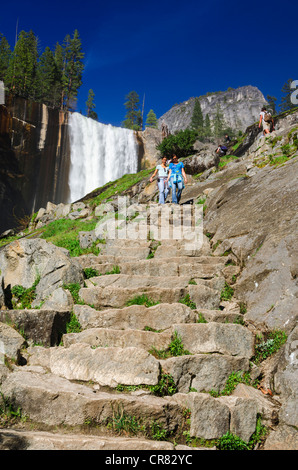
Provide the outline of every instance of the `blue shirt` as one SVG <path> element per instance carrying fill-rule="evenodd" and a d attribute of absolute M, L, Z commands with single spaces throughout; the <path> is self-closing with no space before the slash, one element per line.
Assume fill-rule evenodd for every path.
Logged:
<path fill-rule="evenodd" d="M 181 162 L 176 163 L 178 164 L 170 163 L 169 168 L 171 171 L 171 177 L 170 175 L 171 179 L 173 177 L 176 181 L 178 174 L 180 177 L 180 178 L 178 177 L 179 180 L 182 176 L 182 170 L 184 167 L 183 163 Z"/>

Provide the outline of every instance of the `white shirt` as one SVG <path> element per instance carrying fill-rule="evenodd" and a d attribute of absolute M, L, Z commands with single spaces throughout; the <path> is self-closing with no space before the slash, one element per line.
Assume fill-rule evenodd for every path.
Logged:
<path fill-rule="evenodd" d="M 169 167 L 164 168 L 162 165 L 157 165 L 156 169 L 158 170 L 158 176 L 161 177 L 167 177 L 168 175 Z"/>

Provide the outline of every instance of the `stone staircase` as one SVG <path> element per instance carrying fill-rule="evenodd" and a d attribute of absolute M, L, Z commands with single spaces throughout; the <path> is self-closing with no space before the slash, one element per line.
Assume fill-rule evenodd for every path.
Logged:
<path fill-rule="evenodd" d="M 254 334 L 238 320 L 244 318 L 236 301 L 221 302 L 221 293 L 226 281 L 224 273 L 229 257 L 213 256 L 206 236 L 200 249 L 186 249 L 185 240 L 137 240 L 107 239 L 99 255 L 85 255 L 78 258 L 83 269 L 92 267 L 96 275 L 85 280 L 85 285 L 79 292 L 81 303 L 74 305 L 73 311 L 83 331 L 63 335 L 62 344 L 50 347 L 30 346 L 25 355 L 26 365 L 13 367 L 13 371 L 2 381 L 1 393 L 35 424 L 34 431 L 19 428 L 0 430 L 0 436 L 4 447 L 19 440 L 21 447 L 35 449 L 108 449 L 150 450 L 185 449 L 191 438 L 198 438 L 207 442 L 221 437 L 229 431 L 248 442 L 256 427 L 257 417 L 268 405 L 260 395 L 252 397 L 239 385 L 232 396 L 213 397 L 209 391 L 222 392 L 230 375 L 235 372 L 248 372 L 254 352 Z M 160 226 L 160 218 L 155 221 Z"/>

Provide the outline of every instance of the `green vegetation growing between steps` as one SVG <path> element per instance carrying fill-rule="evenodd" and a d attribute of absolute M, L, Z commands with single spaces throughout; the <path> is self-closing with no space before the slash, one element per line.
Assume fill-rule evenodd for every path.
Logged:
<path fill-rule="evenodd" d="M 143 389 L 151 391 L 154 395 L 161 397 L 167 396 L 171 396 L 177 393 L 177 388 L 173 378 L 170 374 L 164 373 L 162 370 L 161 376 L 157 385 L 152 386 L 146 385 L 136 385 L 138 386 L 118 384 L 116 388 L 117 392 L 130 392 Z"/>
<path fill-rule="evenodd" d="M 159 304 L 159 302 L 156 302 L 149 298 L 145 294 L 141 294 L 143 295 L 136 296 L 130 300 L 126 302 L 126 306 L 137 305 L 144 305 L 148 308 L 153 306 Z"/>
<path fill-rule="evenodd" d="M 189 431 L 184 431 L 183 435 L 184 435 L 186 440 L 186 444 L 191 447 L 204 447 L 208 448 L 212 447 L 216 447 L 217 450 L 236 450 L 241 451 L 246 450 L 254 450 L 257 444 L 261 445 L 265 440 L 268 434 L 268 428 L 262 424 L 261 416 L 259 415 L 257 418 L 256 428 L 249 441 L 250 442 L 246 442 L 238 436 L 234 434 L 229 431 L 219 439 L 208 440 L 196 437 L 191 436 Z"/>
<path fill-rule="evenodd" d="M 249 372 L 237 371 L 239 372 L 233 372 L 228 378 L 225 386 L 221 393 L 213 390 L 212 390 L 208 393 L 215 398 L 222 396 L 227 396 L 231 395 L 233 391 L 234 391 L 238 384 L 243 383 L 247 385 L 251 385 L 251 380 Z"/>
<path fill-rule="evenodd" d="M 12 299 L 13 308 L 22 309 L 30 309 L 32 303 L 36 297 L 36 288 L 40 280 L 40 276 L 37 276 L 37 278 L 33 284 L 30 288 L 24 288 L 24 287 L 20 285 L 16 285 L 12 287 L 11 292 L 15 299 Z"/>
<path fill-rule="evenodd" d="M 10 401 L 1 391 L 0 393 L 0 426 L 3 427 L 9 426 L 15 424 L 21 420 L 23 421 L 27 419 L 26 418 L 22 416 L 21 408 L 19 407 L 16 409 L 15 407 Z"/>
<path fill-rule="evenodd" d="M 82 271 L 84 271 L 84 275 L 86 279 L 90 279 L 90 278 L 98 276 L 99 274 L 98 270 L 94 269 L 96 268 L 88 267 L 90 268 L 86 268 Z"/>
<path fill-rule="evenodd" d="M 187 306 L 193 310 L 197 309 L 196 308 L 196 304 L 190 299 L 190 295 L 188 294 L 186 294 L 185 297 L 179 300 L 179 303 L 181 303 Z"/>
<path fill-rule="evenodd" d="M 223 301 L 230 301 L 234 294 L 234 290 L 225 282 L 225 285 L 221 292 L 220 300 Z"/>
<path fill-rule="evenodd" d="M 79 291 L 81 288 L 80 284 L 78 283 L 72 283 L 68 284 L 64 284 L 63 287 L 63 288 L 69 290 L 73 298 L 74 303 L 84 305 L 84 301 L 79 297 Z"/>
<path fill-rule="evenodd" d="M 72 333 L 80 333 L 82 330 L 82 328 L 75 314 L 72 311 L 70 321 L 67 323 L 66 328 L 66 332 L 67 334 Z"/>
<path fill-rule="evenodd" d="M 257 420 L 256 429 L 254 433 L 251 437 L 248 443 L 247 443 L 236 435 L 230 432 L 228 432 L 218 440 L 216 446 L 218 450 L 253 450 L 257 444 L 259 444 L 263 442 L 267 436 L 268 432 L 267 427 L 262 424 L 260 415 Z"/>
<path fill-rule="evenodd" d="M 157 350 L 154 346 L 150 351 L 149 349 L 149 353 L 159 359 L 165 359 L 169 357 L 175 357 L 185 355 L 189 355 L 191 354 L 188 350 L 184 349 L 184 344 L 183 346 L 182 340 L 177 331 L 175 331 L 173 337 L 173 338 L 167 349 L 159 350 Z"/>
<path fill-rule="evenodd" d="M 287 340 L 287 336 L 285 332 L 280 330 L 274 330 L 264 335 L 258 336 L 256 337 L 255 356 L 251 359 L 257 365 L 269 357 L 276 353 Z"/>
<path fill-rule="evenodd" d="M 79 234 L 80 231 L 89 231 L 94 230 L 98 221 L 96 220 L 85 222 L 81 220 L 60 219 L 49 223 L 44 229 L 41 238 L 46 240 L 59 247 L 68 249 L 71 256 L 75 257 L 84 254 L 92 253 L 98 255 L 100 251 L 96 243 L 93 244 L 91 248 L 83 249 L 80 247 Z"/>

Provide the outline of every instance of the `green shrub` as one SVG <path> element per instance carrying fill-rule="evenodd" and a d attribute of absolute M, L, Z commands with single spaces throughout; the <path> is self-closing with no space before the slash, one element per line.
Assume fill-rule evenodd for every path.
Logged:
<path fill-rule="evenodd" d="M 230 301 L 234 294 L 234 290 L 225 282 L 225 285 L 221 292 L 220 300 L 223 301 Z"/>
<path fill-rule="evenodd" d="M 273 330 L 267 334 L 265 339 L 263 338 L 259 338 L 255 347 L 255 356 L 251 359 L 254 363 L 258 364 L 279 350 L 282 345 L 286 343 L 287 337 L 286 332 L 279 330 Z M 263 339 L 263 341 L 260 340 Z"/>
<path fill-rule="evenodd" d="M 12 295 L 16 297 L 18 299 L 16 303 L 20 303 L 21 304 L 19 308 L 22 309 L 30 309 L 31 307 L 32 302 L 35 300 L 36 296 L 36 288 L 40 280 L 40 276 L 39 275 L 33 284 L 30 288 L 24 288 L 24 287 L 20 285 L 16 285 L 12 287 L 11 291 Z M 16 305 L 13 306 L 16 307 Z M 15 303 L 14 301 L 13 304 Z"/>
<path fill-rule="evenodd" d="M 96 243 L 93 243 L 91 247 L 87 249 L 83 249 L 80 247 L 79 236 L 79 231 L 92 231 L 96 226 L 97 220 L 86 222 L 81 220 L 59 219 L 48 224 L 44 229 L 41 238 L 45 239 L 50 242 L 59 247 L 65 248 L 69 250 L 70 256 L 75 257 L 84 254 L 91 253 L 98 255 L 100 251 Z"/>
<path fill-rule="evenodd" d="M 191 302 L 190 295 L 188 294 L 186 294 L 185 297 L 179 300 L 179 303 L 181 303 L 189 307 L 194 310 L 195 308 L 196 310 L 196 305 L 192 300 Z"/>
<path fill-rule="evenodd" d="M 66 328 L 66 332 L 69 333 L 80 333 L 82 330 L 82 328 L 75 314 L 73 312 L 71 315 L 70 321 L 67 323 Z"/>
<path fill-rule="evenodd" d="M 84 274 L 86 279 L 90 279 L 90 278 L 98 276 L 99 274 L 98 270 L 95 269 L 91 267 L 89 268 L 85 268 L 84 270 Z"/>
<path fill-rule="evenodd" d="M 79 283 L 71 283 L 69 284 L 65 285 L 64 283 L 63 288 L 69 290 L 73 298 L 74 303 L 77 304 L 84 304 L 84 302 L 79 296 L 79 292 L 81 288 L 81 287 Z"/>
<path fill-rule="evenodd" d="M 143 295 L 136 296 L 132 299 L 126 302 L 126 306 L 137 305 L 144 305 L 149 308 L 150 307 L 159 304 L 159 302 L 155 302 L 147 296 L 145 294 L 141 294 Z"/>
<path fill-rule="evenodd" d="M 170 374 L 162 373 L 161 377 L 157 385 L 149 387 L 150 391 L 155 395 L 160 397 L 167 396 L 171 396 L 177 393 L 177 388 L 173 378 Z"/>

